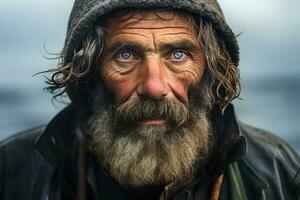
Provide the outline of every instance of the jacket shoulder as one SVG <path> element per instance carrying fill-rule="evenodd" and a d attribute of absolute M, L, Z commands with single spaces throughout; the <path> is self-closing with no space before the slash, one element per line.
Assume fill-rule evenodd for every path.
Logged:
<path fill-rule="evenodd" d="M 34 128 L 15 134 L 0 142 L 0 151 L 5 157 L 5 161 L 10 163 L 10 167 L 17 164 L 22 164 L 19 162 L 26 162 L 30 160 L 30 158 L 33 158 L 32 154 L 38 153 L 37 152 L 34 146 L 36 140 L 43 132 L 45 128 L 45 126 L 41 126 L 39 127 Z"/>
<path fill-rule="evenodd" d="M 244 135 L 247 141 L 248 149 L 248 153 L 253 153 L 254 149 L 262 153 L 256 155 L 265 154 L 266 154 L 266 156 L 272 157 L 280 160 L 284 160 L 289 161 L 286 159 L 290 159 L 291 162 L 294 163 L 296 168 L 300 166 L 300 159 L 297 153 L 282 139 L 276 135 L 268 131 L 264 130 L 245 124 L 241 123 L 240 126 L 241 134 Z"/>
<path fill-rule="evenodd" d="M 5 148 L 12 145 L 30 145 L 34 143 L 36 138 L 41 134 L 42 134 L 45 129 L 45 127 L 47 126 L 43 125 L 41 126 L 40 126 L 23 131 L 9 137 L 5 139 L 0 142 L 0 149 Z"/>
<path fill-rule="evenodd" d="M 240 124 L 240 128 L 241 134 L 246 138 L 247 144 L 247 151 L 243 159 L 267 184 L 268 188 L 267 195 L 273 198 L 285 199 L 289 198 L 284 195 L 290 194 L 299 196 L 300 192 L 300 159 L 297 153 L 283 140 L 277 136 L 270 132 L 260 129 L 241 123 Z M 290 198 L 293 200 L 294 196 Z"/>
<path fill-rule="evenodd" d="M 17 134 L 10 137 L 0 142 L 0 199 L 30 199 L 34 183 L 39 173 L 41 167 L 44 161 L 43 157 L 39 153 L 34 147 L 35 141 L 43 132 L 46 126 L 41 126 Z"/>

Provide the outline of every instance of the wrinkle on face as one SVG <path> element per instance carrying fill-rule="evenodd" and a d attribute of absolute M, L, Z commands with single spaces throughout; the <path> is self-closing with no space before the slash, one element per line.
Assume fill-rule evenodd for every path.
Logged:
<path fill-rule="evenodd" d="M 105 84 L 115 95 L 118 101 L 124 101 L 132 96 L 136 96 L 136 87 L 148 78 L 159 76 L 166 86 L 168 91 L 168 96 L 171 98 L 176 97 L 188 104 L 187 94 L 190 87 L 200 81 L 204 72 L 204 58 L 201 45 L 198 39 L 198 32 L 193 24 L 180 15 L 175 15 L 170 18 L 171 13 L 165 11 L 159 14 L 164 18 L 158 18 L 157 14 L 147 13 L 143 19 L 133 16 L 125 20 L 119 19 L 110 20 L 106 29 L 106 43 L 101 62 L 100 72 Z M 126 64 L 117 62 L 114 58 L 113 52 L 109 50 L 115 43 L 133 44 L 137 44 L 137 50 L 140 61 L 133 64 Z M 180 41 L 184 41 L 195 46 L 190 52 L 188 60 L 180 65 L 169 61 L 167 55 L 169 49 L 163 49 L 162 46 L 166 46 L 177 43 Z"/>

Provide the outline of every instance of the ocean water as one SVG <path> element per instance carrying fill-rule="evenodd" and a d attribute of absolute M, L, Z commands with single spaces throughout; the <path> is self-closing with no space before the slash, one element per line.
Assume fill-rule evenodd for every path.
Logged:
<path fill-rule="evenodd" d="M 242 121 L 255 126 L 272 132 L 286 141 L 300 154 L 300 134 L 299 130 L 300 120 L 300 80 L 298 74 L 294 74 L 283 77 L 267 77 L 259 79 L 245 80 L 243 83 L 243 91 L 241 95 L 242 100 L 239 100 L 235 102 L 236 111 L 238 118 Z"/>
<path fill-rule="evenodd" d="M 276 78 L 272 77 L 257 79 L 250 79 L 242 81 L 242 92 L 241 96 L 242 100 L 235 100 L 234 102 L 237 116 L 239 120 L 249 124 L 272 132 L 287 141 L 296 151 L 300 153 L 299 117 L 300 105 L 300 82 L 297 76 L 289 75 L 291 76 Z M 41 81 L 39 84 L 30 87 L 27 85 L 22 86 L 22 84 L 12 87 L 0 87 L 0 139 L 3 139 L 11 135 L 21 131 L 41 124 L 46 124 L 60 110 L 66 105 L 58 103 L 53 104 L 51 100 L 51 95 L 42 90 L 43 85 Z"/>

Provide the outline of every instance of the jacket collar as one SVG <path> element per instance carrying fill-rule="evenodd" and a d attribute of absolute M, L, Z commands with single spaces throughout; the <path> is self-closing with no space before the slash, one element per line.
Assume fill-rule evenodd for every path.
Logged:
<path fill-rule="evenodd" d="M 247 154 L 248 149 L 249 145 L 247 145 L 246 137 L 242 133 L 236 118 L 233 105 L 229 105 L 222 116 L 220 109 L 213 109 L 213 123 L 217 129 L 219 140 L 224 140 L 218 142 L 220 147 L 218 152 L 215 154 L 220 156 L 216 164 L 217 174 L 220 174 L 220 171 L 224 171 L 228 166 L 236 162 L 237 162 L 245 185 L 252 187 L 256 194 L 262 198 L 259 199 L 265 199 L 265 190 L 268 186 L 266 182 L 251 166 L 246 160 L 246 156 L 256 156 Z"/>
<path fill-rule="evenodd" d="M 78 145 L 78 138 L 76 135 L 76 130 L 78 126 L 75 122 L 76 122 L 76 108 L 71 104 L 65 108 L 57 115 L 50 122 L 47 126 L 45 130 L 36 141 L 35 144 L 36 149 L 41 153 L 48 162 L 58 169 L 62 169 L 65 163 L 70 160 L 71 156 L 75 153 L 76 146 Z"/>

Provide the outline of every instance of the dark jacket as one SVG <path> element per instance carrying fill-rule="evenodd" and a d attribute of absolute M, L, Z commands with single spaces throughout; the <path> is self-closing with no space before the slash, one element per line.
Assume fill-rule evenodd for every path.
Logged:
<path fill-rule="evenodd" d="M 81 144 L 78 136 L 79 128 L 76 121 L 76 109 L 71 105 L 55 117 L 47 126 L 43 126 L 29 130 L 8 138 L 0 144 L 0 200 L 6 200 L 75 199 L 79 197 L 77 193 L 80 183 L 84 183 L 83 191 L 86 199 L 133 199 L 130 193 L 121 187 L 109 177 L 99 171 L 93 157 L 87 153 L 81 154 L 77 147 Z M 205 175 L 194 176 L 166 187 L 160 195 L 160 199 L 202 199 L 201 195 L 207 186 L 211 183 L 221 174 L 225 174 L 220 199 L 266 199 L 270 200 L 283 199 L 300 199 L 300 160 L 297 154 L 283 141 L 270 133 L 236 122 L 232 105 L 230 106 L 222 116 L 219 111 L 213 111 L 212 119 L 215 126 L 218 130 L 219 146 L 205 171 Z M 84 168 L 78 168 L 77 162 L 85 159 Z"/>

